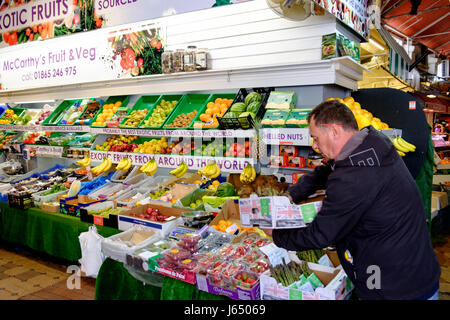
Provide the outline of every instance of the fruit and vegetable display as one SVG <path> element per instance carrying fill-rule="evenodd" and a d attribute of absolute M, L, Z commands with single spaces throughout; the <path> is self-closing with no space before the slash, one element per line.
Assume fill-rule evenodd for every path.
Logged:
<path fill-rule="evenodd" d="M 34 120 L 30 121 L 30 125 L 34 125 L 33 124 L 37 125 L 41 125 L 43 121 L 45 121 L 49 115 L 53 112 L 55 108 L 49 105 L 45 105 L 39 114 L 37 120 L 33 121 Z"/>
<path fill-rule="evenodd" d="M 163 127 L 170 128 L 175 128 L 179 127 L 180 128 L 189 127 L 192 122 L 196 116 L 198 112 L 199 111 L 195 110 L 186 114 L 181 114 L 174 118 L 172 122 L 168 124 L 167 124 Z"/>
<path fill-rule="evenodd" d="M 218 164 L 214 161 L 210 161 L 205 167 L 197 172 L 200 175 L 205 177 L 210 180 L 216 178 L 220 175 L 221 171 L 221 170 Z"/>
<path fill-rule="evenodd" d="M 90 125 L 97 114 L 101 107 L 100 103 L 94 99 L 94 100 L 88 103 L 82 115 L 75 122 L 76 125 Z"/>
<path fill-rule="evenodd" d="M 201 121 L 197 121 L 193 124 L 194 128 L 203 127 L 207 128 L 210 127 L 216 127 L 219 125 L 217 117 L 222 117 L 227 111 L 233 101 L 232 99 L 216 98 L 215 100 L 207 103 L 206 110 L 197 118 Z"/>
<path fill-rule="evenodd" d="M 137 136 L 125 135 L 114 135 L 108 137 L 105 142 L 101 145 L 97 144 L 94 150 L 102 151 L 125 152 L 131 152 L 139 146 L 135 143 L 131 143 L 139 138 Z"/>
<path fill-rule="evenodd" d="M 104 158 L 101 164 L 98 165 L 91 169 L 91 172 L 95 175 L 99 175 L 110 170 L 113 164 L 112 165 L 112 160 L 109 158 Z"/>
<path fill-rule="evenodd" d="M 100 127 L 104 127 L 108 121 L 109 122 L 117 121 L 117 127 L 125 117 L 128 112 L 128 110 L 123 110 L 119 111 L 117 110 L 121 107 L 122 103 L 121 101 L 116 101 L 118 102 L 105 104 L 103 105 L 101 113 L 98 114 L 95 121 L 92 124 L 92 126 Z M 121 120 L 119 117 L 119 113 L 122 113 L 123 117 Z M 113 116 L 115 117 L 117 118 L 113 118 Z"/>
<path fill-rule="evenodd" d="M 236 102 L 232 104 L 228 111 L 224 116 L 224 118 L 236 118 L 243 117 L 245 118 L 249 116 L 253 119 L 255 118 L 258 111 L 262 103 L 262 98 L 260 94 L 256 92 L 250 92 L 245 98 L 243 102 Z"/>
<path fill-rule="evenodd" d="M 149 111 L 146 107 L 145 109 L 139 110 L 134 110 L 126 116 L 125 115 L 125 120 L 118 126 L 122 127 L 134 127 L 132 128 L 138 127 Z"/>
<path fill-rule="evenodd" d="M 174 177 L 180 178 L 186 173 L 188 169 L 188 165 L 186 163 L 182 162 L 181 163 L 177 168 L 172 170 L 169 172 L 170 174 L 176 176 Z"/>
<path fill-rule="evenodd" d="M 323 250 L 319 249 L 314 249 L 312 250 L 298 251 L 296 254 L 299 259 L 303 261 L 315 263 L 317 264 L 319 261 L 319 260 L 324 254 Z"/>
<path fill-rule="evenodd" d="M 150 115 L 140 126 L 141 128 L 154 127 L 159 127 L 163 124 L 167 117 L 172 111 L 175 106 L 176 106 L 178 102 L 177 100 L 169 101 L 162 99 L 160 103 L 154 107 L 151 114 Z"/>
<path fill-rule="evenodd" d="M 241 174 L 236 174 L 232 173 L 227 176 L 227 181 L 233 185 L 237 191 L 237 195 L 243 198 L 248 198 L 251 194 L 255 193 L 260 197 L 273 196 L 277 196 L 288 195 L 287 190 L 289 184 L 285 182 L 281 183 L 276 176 L 272 175 L 269 176 L 257 174 L 255 179 L 250 183 L 243 183 L 250 180 L 245 177 L 249 177 L 251 178 L 253 170 L 249 169 L 245 170 L 244 168 L 245 173 L 241 180 Z"/>
<path fill-rule="evenodd" d="M 20 114 L 16 114 L 14 110 L 10 108 L 7 108 L 4 113 L 0 119 L 0 124 L 6 124 L 10 125 L 15 123 L 15 121 L 19 118 Z M 23 110 L 19 111 L 22 112 L 22 111 Z"/>
<path fill-rule="evenodd" d="M 306 261 L 303 261 L 300 265 L 291 260 L 288 264 L 283 258 L 284 263 L 274 267 L 270 267 L 270 272 L 271 276 L 284 286 L 287 287 L 295 282 L 300 280 L 301 276 L 304 275 L 307 279 L 313 272 L 310 270 Z"/>
<path fill-rule="evenodd" d="M 38 110 L 34 110 L 28 109 L 29 110 L 25 110 L 16 120 L 14 124 L 17 125 L 30 125 L 32 124 L 32 120 L 36 119 L 39 113 L 39 111 Z"/>
<path fill-rule="evenodd" d="M 153 176 L 156 172 L 158 168 L 157 165 L 156 161 L 153 158 L 146 163 L 139 169 L 141 172 L 146 174 L 149 176 Z"/>
<path fill-rule="evenodd" d="M 132 211 L 129 215 L 133 217 L 137 217 L 142 219 L 146 219 L 152 221 L 164 222 L 164 221 L 173 219 L 173 217 L 171 216 L 161 214 L 158 209 L 154 209 L 150 207 L 143 213 L 138 215 Z"/>
<path fill-rule="evenodd" d="M 16 135 L 15 134 L 11 134 L 1 133 L 7 135 L 3 138 L 2 139 L 4 140 L 0 140 L 0 150 L 4 148 L 3 147 L 7 144 L 12 140 L 14 139 Z"/>
<path fill-rule="evenodd" d="M 89 99 L 83 99 L 80 103 L 80 101 L 75 102 L 66 110 L 62 114 L 62 118 L 59 122 L 60 125 L 73 125 L 78 118 L 82 115 L 87 105 L 91 100 Z"/>

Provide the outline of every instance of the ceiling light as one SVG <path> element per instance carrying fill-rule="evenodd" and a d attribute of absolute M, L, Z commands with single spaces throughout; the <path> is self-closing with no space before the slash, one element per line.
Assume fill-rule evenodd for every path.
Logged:
<path fill-rule="evenodd" d="M 427 97 L 430 98 L 435 98 L 437 97 L 433 94 L 428 94 Z"/>
<path fill-rule="evenodd" d="M 385 50 L 385 48 L 380 44 L 374 40 L 370 38 L 369 41 L 369 42 L 381 50 Z"/>

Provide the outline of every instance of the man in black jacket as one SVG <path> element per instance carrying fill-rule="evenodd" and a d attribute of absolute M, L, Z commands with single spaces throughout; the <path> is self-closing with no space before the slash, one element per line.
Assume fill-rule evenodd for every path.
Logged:
<path fill-rule="evenodd" d="M 387 137 L 370 126 L 359 130 L 357 123 L 350 109 L 333 99 L 315 107 L 308 118 L 311 136 L 314 140 L 313 148 L 318 149 L 327 160 L 327 164 L 315 168 L 314 172 L 306 174 L 288 190 L 294 203 L 302 201 L 319 189 L 326 189 L 326 194 L 321 209 L 314 221 L 307 228 L 265 230 L 273 239 L 277 246 L 295 251 L 324 248 L 334 244 L 343 268 L 353 283 L 361 299 L 427 299 L 436 297 L 439 286 L 440 268 L 427 230 L 425 210 L 416 184 L 404 163 Z"/>

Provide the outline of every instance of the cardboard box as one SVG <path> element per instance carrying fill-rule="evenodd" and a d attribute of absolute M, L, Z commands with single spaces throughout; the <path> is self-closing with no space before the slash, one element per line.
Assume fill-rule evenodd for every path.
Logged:
<path fill-rule="evenodd" d="M 71 216 L 80 217 L 81 214 L 80 209 L 88 206 L 103 201 L 94 200 L 93 202 L 89 203 L 79 203 L 77 197 L 68 197 L 60 196 L 59 198 L 60 208 L 59 212 L 63 214 L 69 215 Z"/>
<path fill-rule="evenodd" d="M 280 147 L 279 145 L 279 152 L 280 156 L 284 156 L 297 157 L 298 155 L 298 148 L 295 146 L 285 146 L 281 145 Z"/>
<path fill-rule="evenodd" d="M 446 192 L 444 192 L 432 191 L 431 211 L 439 210 L 444 208 L 449 205 L 448 200 L 448 196 Z"/>
<path fill-rule="evenodd" d="M 218 295 L 223 295 L 228 297 L 234 300 L 260 300 L 260 295 L 261 291 L 259 281 L 253 288 L 249 289 L 238 287 L 231 289 L 223 288 L 212 284 L 207 277 L 203 276 L 205 275 L 196 274 L 196 281 L 197 289 L 203 291 L 211 293 Z"/>
<path fill-rule="evenodd" d="M 163 237 L 167 236 L 171 229 L 172 229 L 179 224 L 183 224 L 182 223 L 181 213 L 187 211 L 184 209 L 174 208 L 160 205 L 146 204 L 147 205 L 142 205 L 132 209 L 121 212 L 118 216 L 118 230 L 127 230 L 132 227 L 136 225 L 140 225 L 161 231 Z M 171 216 L 176 217 L 171 220 L 163 222 L 152 221 L 144 218 L 139 218 L 139 215 L 145 214 L 148 208 L 158 209 L 160 214 L 167 216 Z M 136 214 L 134 216 L 129 214 Z"/>
<path fill-rule="evenodd" d="M 46 212 L 56 213 L 60 212 L 60 206 L 59 202 L 54 202 L 47 204 L 46 203 L 42 204 L 41 210 L 45 211 Z"/>
<path fill-rule="evenodd" d="M 305 168 L 305 158 L 303 157 L 293 157 L 289 156 L 288 159 L 288 167 L 301 168 Z"/>
<path fill-rule="evenodd" d="M 96 225 L 105 226 L 118 229 L 118 216 L 114 214 L 110 214 L 109 217 L 105 217 L 94 215 L 88 213 L 87 207 L 93 204 L 84 204 L 78 203 L 82 206 L 80 209 L 80 219 L 81 221 L 91 223 Z M 105 203 L 108 201 L 101 201 L 99 202 L 93 203 L 94 205 L 98 203 L 105 202 Z"/>
<path fill-rule="evenodd" d="M 343 270 L 334 268 L 327 267 L 315 264 L 308 263 L 308 265 L 311 270 L 322 283 L 325 287 L 319 287 L 314 290 L 314 292 L 301 290 L 297 288 L 293 284 L 288 287 L 283 286 L 270 276 L 270 272 L 266 272 L 260 276 L 260 283 L 261 293 L 260 293 L 262 300 L 271 300 L 275 299 L 286 300 L 344 300 L 353 289 L 353 285 Z"/>
<path fill-rule="evenodd" d="M 230 220 L 233 224 L 237 224 L 241 225 L 241 223 L 239 209 L 238 199 L 229 199 L 222 205 L 222 209 L 214 218 L 210 223 L 209 225 L 211 226 L 218 225 L 219 221 L 222 220 Z"/>
<path fill-rule="evenodd" d="M 288 157 L 287 155 L 279 156 L 275 155 L 271 155 L 270 158 L 270 164 L 271 166 L 282 167 L 287 167 L 288 165 Z"/>
<path fill-rule="evenodd" d="M 267 197 L 253 197 L 243 199 L 239 199 L 239 206 L 241 225 L 247 227 L 252 227 L 257 226 L 261 228 L 272 228 L 277 229 L 306 227 L 305 223 L 309 223 L 313 221 L 318 212 L 320 211 L 322 203 L 321 201 L 312 202 L 298 205 L 292 204 L 288 198 L 283 196 Z"/>
<path fill-rule="evenodd" d="M 299 178 L 307 173 L 308 172 L 296 172 L 292 174 L 292 184 L 296 184 Z"/>

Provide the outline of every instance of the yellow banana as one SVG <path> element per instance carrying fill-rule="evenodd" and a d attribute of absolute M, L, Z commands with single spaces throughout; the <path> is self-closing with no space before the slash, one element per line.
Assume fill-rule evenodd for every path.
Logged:
<path fill-rule="evenodd" d="M 186 163 L 182 162 L 181 163 L 177 168 L 176 168 L 169 172 L 171 175 L 178 176 L 178 175 L 184 168 L 184 164 Z"/>
<path fill-rule="evenodd" d="M 398 154 L 403 157 L 406 155 L 404 152 L 397 150 Z"/>
<path fill-rule="evenodd" d="M 407 149 L 411 152 L 414 152 L 416 148 L 416 146 L 409 143 L 401 137 L 398 137 L 397 140 L 399 144 L 403 147 Z"/>
<path fill-rule="evenodd" d="M 88 156 L 87 156 L 83 159 L 76 162 L 82 166 L 82 167 L 86 167 L 90 165 L 91 161 L 91 158 Z"/>
<path fill-rule="evenodd" d="M 397 150 L 402 152 L 405 153 L 409 152 L 409 150 L 400 145 L 398 141 L 398 137 L 397 137 L 392 140 L 394 146 Z"/>
<path fill-rule="evenodd" d="M 217 172 L 217 168 L 214 161 L 211 161 L 204 169 L 203 171 L 205 176 L 209 177 L 208 178 L 216 174 Z"/>
<path fill-rule="evenodd" d="M 216 162 L 214 165 L 214 167 L 215 173 L 212 174 L 208 177 L 211 179 L 217 178 L 221 173 L 221 171 L 219 166 Z"/>
<path fill-rule="evenodd" d="M 127 171 L 128 170 L 129 170 L 132 165 L 132 161 L 128 158 L 126 158 L 126 162 L 125 166 L 123 170 Z"/>
<path fill-rule="evenodd" d="M 157 170 L 157 165 L 155 160 L 153 159 L 148 162 L 150 162 L 148 167 L 145 171 L 146 174 L 152 176 L 153 176 Z"/>
<path fill-rule="evenodd" d="M 182 164 L 182 170 L 176 174 L 176 177 L 180 178 L 181 177 L 187 172 L 188 168 L 187 164 L 183 163 Z"/>
<path fill-rule="evenodd" d="M 112 160 L 109 158 L 107 158 L 105 167 L 104 167 L 102 171 L 105 172 L 109 171 L 112 166 Z"/>
<path fill-rule="evenodd" d="M 142 167 L 141 165 L 140 171 L 144 173 L 145 173 L 145 171 L 148 167 L 150 165 L 150 161 L 146 162 Z"/>
<path fill-rule="evenodd" d="M 123 168 L 124 168 L 126 164 L 126 159 L 128 158 L 122 158 L 119 162 L 116 167 L 116 170 L 123 170 Z"/>

